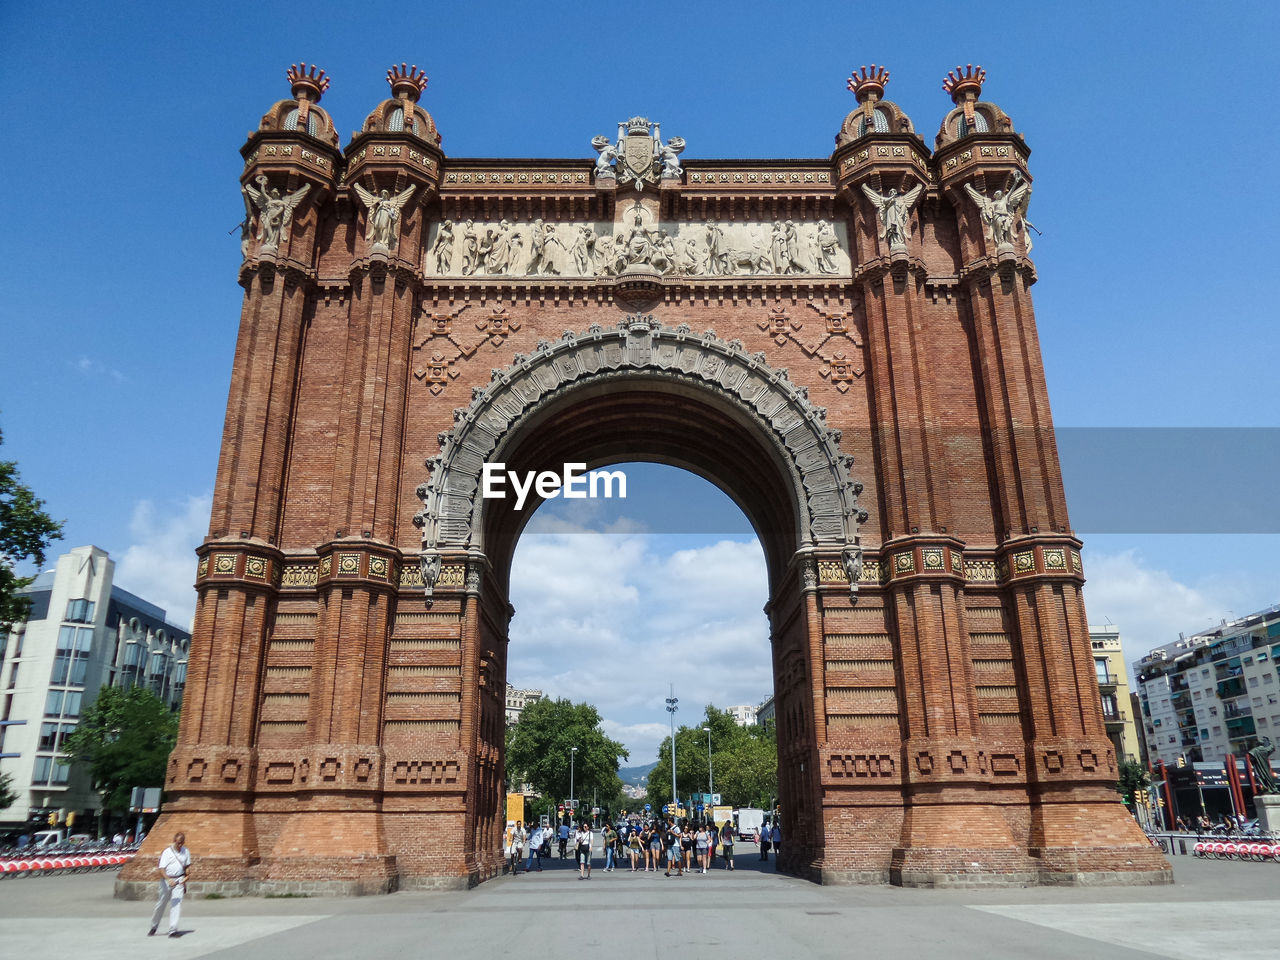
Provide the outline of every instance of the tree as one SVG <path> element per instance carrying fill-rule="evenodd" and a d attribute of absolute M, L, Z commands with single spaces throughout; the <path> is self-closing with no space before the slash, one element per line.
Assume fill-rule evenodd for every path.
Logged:
<path fill-rule="evenodd" d="M 7 632 L 13 623 L 25 620 L 31 601 L 18 593 L 33 581 L 34 577 L 19 577 L 14 569 L 16 564 L 30 559 L 37 567 L 45 562 L 45 550 L 52 541 L 61 537 L 62 523 L 54 520 L 43 511 L 44 502 L 36 497 L 30 488 L 21 483 L 16 463 L 12 461 L 0 461 L 0 633 Z"/>
<path fill-rule="evenodd" d="M 1152 781 L 1140 761 L 1128 758 L 1121 760 L 1118 766 L 1119 777 L 1115 789 L 1122 795 L 1124 803 L 1129 806 L 1133 806 L 1135 793 L 1145 787 Z"/>
<path fill-rule="evenodd" d="M 569 700 L 544 698 L 529 704 L 522 712 L 518 723 L 508 731 L 506 764 L 508 783 L 528 782 L 540 796 L 556 800 L 570 798 L 571 748 L 578 747 L 572 763 L 573 789 L 578 798 L 591 797 L 593 788 L 600 805 L 616 809 L 621 805 L 622 783 L 618 775 L 619 759 L 630 756 L 622 744 L 607 737 L 600 728 L 601 718 L 595 707 L 585 703 L 573 704 Z"/>
<path fill-rule="evenodd" d="M 0 810 L 4 810 L 13 805 L 18 798 L 18 794 L 12 788 L 12 774 L 0 774 Z"/>
<path fill-rule="evenodd" d="M 128 808 L 131 787 L 163 787 L 167 760 L 176 743 L 179 716 L 151 691 L 137 686 L 125 690 L 105 686 L 90 706 L 85 709 L 76 730 L 63 741 L 63 751 L 73 759 L 90 763 L 95 787 L 102 793 L 104 809 L 120 811 Z"/>
<path fill-rule="evenodd" d="M 777 792 L 777 751 L 773 732 L 757 726 L 739 727 L 729 713 L 707 705 L 702 722 L 693 727 L 682 726 L 676 730 L 676 775 L 680 798 L 687 798 L 693 793 L 710 793 L 712 781 L 724 804 L 737 807 L 767 805 Z M 659 748 L 657 765 L 649 775 L 647 800 L 655 810 L 671 801 L 671 737 L 666 737 Z M 708 732 L 702 728 L 710 728 L 711 766 L 708 770 Z"/>

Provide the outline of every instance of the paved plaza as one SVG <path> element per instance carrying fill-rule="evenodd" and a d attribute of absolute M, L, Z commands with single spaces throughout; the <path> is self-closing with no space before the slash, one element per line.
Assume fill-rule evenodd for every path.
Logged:
<path fill-rule="evenodd" d="M 753 854 L 740 858 L 741 869 L 665 878 L 661 873 L 595 872 L 589 881 L 580 881 L 570 864 L 551 859 L 543 873 L 500 878 L 465 892 L 405 892 L 370 898 L 191 899 L 184 907 L 180 938 L 145 937 L 151 904 L 112 899 L 113 873 L 5 880 L 0 886 L 0 940 L 6 956 L 91 959 L 152 957 L 287 960 L 435 957 L 457 960 L 494 957 L 617 958 L 843 958 L 1070 958 L 1274 958 L 1280 937 L 1280 864 L 1221 862 L 1174 857 L 1175 886 L 918 890 L 884 887 L 823 887 L 765 870 Z"/>

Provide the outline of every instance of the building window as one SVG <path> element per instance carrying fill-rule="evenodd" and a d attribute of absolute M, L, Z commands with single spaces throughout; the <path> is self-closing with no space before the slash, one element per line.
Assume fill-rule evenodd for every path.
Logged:
<path fill-rule="evenodd" d="M 1275 678 L 1273 674 L 1269 673 L 1263 675 L 1263 683 L 1264 685 L 1273 683 Z"/>
<path fill-rule="evenodd" d="M 1212 729 L 1213 734 L 1216 736 L 1221 735 L 1222 731 L 1221 726 L 1214 726 Z"/>
<path fill-rule="evenodd" d="M 1209 732 L 1208 728 L 1201 728 L 1200 733 L 1202 738 L 1207 739 L 1209 736 Z"/>
<path fill-rule="evenodd" d="M 1200 700 L 1202 695 L 1201 691 L 1195 690 L 1192 695 L 1193 700 Z"/>
<path fill-rule="evenodd" d="M 1201 671 L 1201 677 L 1208 678 L 1210 674 L 1210 670 L 1206 668 Z"/>
<path fill-rule="evenodd" d="M 66 621 L 81 623 L 92 622 L 94 616 L 95 602 L 85 599 L 69 600 L 65 618 Z"/>
<path fill-rule="evenodd" d="M 1256 687 L 1260 684 L 1257 676 L 1252 676 L 1248 678 L 1248 685 L 1251 687 Z"/>

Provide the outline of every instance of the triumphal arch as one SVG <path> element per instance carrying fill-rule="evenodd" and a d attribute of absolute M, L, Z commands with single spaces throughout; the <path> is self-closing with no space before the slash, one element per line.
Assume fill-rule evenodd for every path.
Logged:
<path fill-rule="evenodd" d="M 712 479 L 740 505 L 758 532 L 767 560 L 786 870 L 826 882 L 1163 882 L 1171 874 L 1119 802 L 1082 606 L 1080 545 L 1068 523 L 1032 304 L 1029 150 L 1007 114 L 982 98 L 982 69 L 956 69 L 944 84 L 953 101 L 930 146 L 886 93 L 887 71 L 863 68 L 848 81 L 858 104 L 838 126 L 829 158 L 725 161 L 685 156 L 685 140 L 638 116 L 583 135 L 581 155 L 563 161 L 450 158 L 421 99 L 427 78 L 403 64 L 387 73 L 391 91 L 344 149 L 320 101 L 329 81 L 312 67 L 289 70 L 293 96 L 272 106 L 242 149 L 245 219 L 239 280 L 245 291 L 209 534 L 198 552 L 198 604 L 179 741 L 167 768 L 167 805 L 151 846 L 181 827 L 200 860 L 199 880 L 235 891 L 306 889 L 356 893 L 475 883 L 499 871 L 510 562 L 526 511 L 479 495 L 486 462 L 521 471 L 654 459 Z M 144 856 L 121 879 L 123 894 L 150 876 Z"/>

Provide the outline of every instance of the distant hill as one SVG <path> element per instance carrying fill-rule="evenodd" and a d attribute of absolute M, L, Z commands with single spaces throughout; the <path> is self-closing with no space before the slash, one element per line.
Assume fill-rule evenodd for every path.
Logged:
<path fill-rule="evenodd" d="M 628 784 L 634 786 L 644 786 L 649 773 L 657 766 L 657 760 L 646 765 L 640 766 L 620 768 L 618 772 L 620 778 L 624 784 Z"/>

